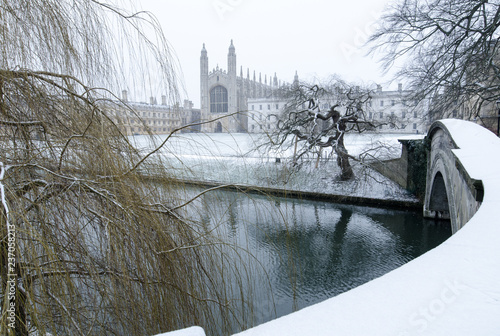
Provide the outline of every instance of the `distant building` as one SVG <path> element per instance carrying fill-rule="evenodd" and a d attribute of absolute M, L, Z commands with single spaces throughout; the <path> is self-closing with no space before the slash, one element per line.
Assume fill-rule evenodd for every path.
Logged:
<path fill-rule="evenodd" d="M 398 90 L 383 91 L 381 86 L 377 84 L 377 88 L 373 94 L 371 101 L 368 102 L 365 108 L 367 120 L 373 122 L 378 128 L 378 132 L 391 133 L 426 133 L 427 129 L 430 124 L 429 111 L 429 105 L 427 101 L 416 102 L 410 98 L 413 91 L 403 90 L 402 84 L 398 84 Z"/>
<path fill-rule="evenodd" d="M 247 112 L 248 108 L 247 99 L 267 99 L 271 97 L 273 89 L 279 87 L 281 83 L 277 78 L 275 73 L 273 77 L 265 75 L 263 81 L 260 73 L 257 81 L 255 71 L 251 80 L 249 68 L 244 79 L 243 70 L 241 66 L 239 77 L 237 74 L 237 66 L 235 48 L 232 40 L 228 50 L 227 71 L 217 67 L 209 72 L 208 55 L 204 44 L 201 52 L 200 63 L 200 76 L 201 120 L 208 123 L 203 124 L 201 128 L 205 132 L 245 132 L 249 131 L 249 121 Z M 220 118 L 231 113 L 241 112 L 230 117 Z M 208 122 L 214 120 L 214 122 Z"/>
<path fill-rule="evenodd" d="M 372 98 L 364 107 L 366 120 L 371 122 L 378 127 L 375 131 L 386 133 L 425 133 L 429 125 L 428 108 L 428 104 L 425 102 L 416 103 L 408 98 L 410 95 L 411 91 L 403 90 L 400 83 L 397 90 L 391 91 L 383 91 L 381 86 L 377 84 L 377 88 L 372 94 Z M 248 98 L 248 133 L 260 133 L 271 132 L 276 129 L 278 117 L 282 112 L 287 102 L 271 95 L 267 98 Z M 332 96 L 330 100 L 327 98 L 320 102 L 322 111 L 326 111 L 332 106 L 337 103 L 337 98 Z M 296 73 L 294 83 L 299 81 Z"/>
<path fill-rule="evenodd" d="M 184 126 L 190 125 L 181 131 L 183 132 L 201 132 L 201 110 L 194 108 L 193 102 L 189 100 L 184 100 L 184 105 L 180 111 L 181 119 L 181 125 Z"/>
<path fill-rule="evenodd" d="M 218 65 L 209 72 L 208 54 L 204 44 L 202 48 L 200 60 L 200 102 L 199 119 L 202 123 L 200 130 L 204 132 L 239 132 L 260 133 L 269 132 L 277 128 L 277 118 L 287 102 L 272 94 L 283 85 L 290 85 L 278 80 L 277 75 L 262 78 L 260 73 L 257 80 L 255 70 L 251 80 L 249 68 L 244 78 L 242 66 L 238 77 L 235 48 L 232 40 L 228 49 L 227 70 L 220 69 Z M 410 91 L 404 90 L 400 84 L 397 91 L 383 91 L 380 85 L 374 90 L 372 99 L 365 107 L 366 117 L 377 125 L 377 131 L 389 133 L 425 133 L 429 123 L 427 103 L 415 103 L 408 99 Z M 333 96 L 331 100 L 323 102 L 322 110 L 326 110 L 336 102 Z M 298 84 L 298 77 L 296 72 L 294 82 Z M 234 114 L 229 117 L 223 117 L 229 114 Z"/>
<path fill-rule="evenodd" d="M 156 98 L 150 97 L 150 103 L 140 102 L 132 102 L 128 101 L 127 91 L 122 91 L 122 101 L 126 104 L 106 102 L 106 108 L 112 119 L 121 129 L 123 133 L 128 135 L 157 134 L 168 134 L 182 126 L 199 122 L 200 118 L 200 113 L 199 109 L 194 109 L 192 102 L 185 100 L 183 106 L 176 104 L 172 106 L 167 105 L 166 96 L 162 96 L 162 100 L 161 105 L 157 103 Z M 195 125 L 189 128 L 189 131 L 199 131 L 201 126 Z"/>
<path fill-rule="evenodd" d="M 271 132 L 276 129 L 279 115 L 281 114 L 287 102 L 281 98 L 278 97 L 271 92 L 267 97 L 263 97 L 257 98 L 251 97 L 247 100 L 248 120 L 248 133 L 262 133 Z M 296 72 L 294 79 L 294 84 L 298 86 L 298 76 Z"/>
<path fill-rule="evenodd" d="M 276 129 L 278 117 L 282 111 L 285 104 L 285 102 L 274 97 L 268 99 L 264 98 L 248 99 L 248 133 L 260 133 L 271 132 Z"/>

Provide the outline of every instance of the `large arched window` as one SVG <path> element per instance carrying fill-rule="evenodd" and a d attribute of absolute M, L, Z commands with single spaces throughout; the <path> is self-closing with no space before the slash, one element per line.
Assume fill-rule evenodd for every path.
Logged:
<path fill-rule="evenodd" d="M 227 113 L 228 111 L 228 96 L 227 89 L 224 87 L 220 85 L 217 86 L 211 89 L 210 94 L 210 112 L 213 113 Z"/>

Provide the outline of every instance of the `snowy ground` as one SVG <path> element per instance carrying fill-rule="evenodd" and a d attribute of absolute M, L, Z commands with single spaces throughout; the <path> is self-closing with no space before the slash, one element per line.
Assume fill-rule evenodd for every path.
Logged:
<path fill-rule="evenodd" d="M 354 161 L 352 162 L 356 176 L 355 180 L 347 182 L 338 180 L 339 170 L 336 164 L 334 155 L 328 159 L 330 153 L 325 152 L 316 169 L 316 157 L 306 161 L 299 170 L 293 169 L 290 163 L 293 152 L 293 146 L 280 152 L 270 151 L 264 147 L 258 148 L 258 144 L 263 142 L 262 136 L 246 134 L 196 134 L 190 133 L 174 135 L 158 153 L 165 159 L 174 176 L 181 179 L 217 182 L 225 184 L 239 184 L 295 190 L 375 198 L 413 200 L 412 196 L 393 182 L 377 173 Z M 379 160 L 400 157 L 401 146 L 397 139 L 422 138 L 422 135 L 386 134 L 348 134 L 345 139 L 346 147 L 351 155 L 358 156 L 368 153 Z M 145 151 L 150 150 L 163 141 L 167 136 L 158 137 L 153 144 L 144 136 L 135 136 L 131 138 L 135 145 Z M 277 164 L 276 159 L 281 160 Z"/>

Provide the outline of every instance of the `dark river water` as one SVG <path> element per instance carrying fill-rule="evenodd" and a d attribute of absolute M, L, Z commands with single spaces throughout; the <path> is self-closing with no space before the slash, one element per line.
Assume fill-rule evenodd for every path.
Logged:
<path fill-rule="evenodd" d="M 227 191 L 215 191 L 205 194 L 193 203 L 201 220 L 207 228 L 219 234 L 222 240 L 238 245 L 241 249 L 237 254 L 239 259 L 237 265 L 241 273 L 254 273 L 259 279 L 248 283 L 253 301 L 254 326 L 332 297 L 383 275 L 417 257 L 440 244 L 452 234 L 448 223 L 424 220 L 420 212 L 396 210 L 294 199 L 279 198 L 245 194 Z"/>

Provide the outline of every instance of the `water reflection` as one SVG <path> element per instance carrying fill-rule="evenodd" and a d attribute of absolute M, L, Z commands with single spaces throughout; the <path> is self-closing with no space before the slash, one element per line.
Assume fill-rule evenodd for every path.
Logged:
<path fill-rule="evenodd" d="M 437 246 L 452 234 L 449 227 L 424 220 L 418 212 L 400 211 L 302 200 L 250 195 L 226 191 L 218 191 L 203 195 L 193 205 L 199 214 L 199 220 L 203 221 L 207 230 L 218 232 L 226 241 L 236 244 L 251 253 L 240 259 L 240 267 L 247 269 L 251 263 L 256 263 L 262 274 L 266 274 L 266 282 L 272 290 L 271 296 L 265 286 L 255 285 L 253 291 L 256 319 L 253 323 L 258 324 L 337 295 L 382 275 Z"/>

